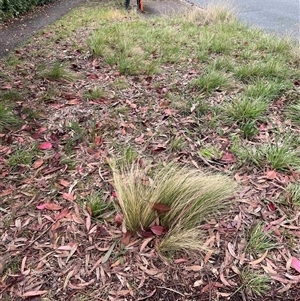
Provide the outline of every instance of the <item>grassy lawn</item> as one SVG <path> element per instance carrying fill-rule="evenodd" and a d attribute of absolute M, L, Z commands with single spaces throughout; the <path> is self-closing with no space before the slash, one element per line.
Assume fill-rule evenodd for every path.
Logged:
<path fill-rule="evenodd" d="M 121 5 L 101 3 L 95 6 L 82 6 L 36 35 L 27 43 L 0 62 L 0 296 L 1 300 L 255 300 L 294 300 L 300 294 L 300 228 L 299 223 L 300 209 L 300 64 L 299 49 L 290 41 L 273 37 L 239 23 L 231 12 L 214 7 L 205 11 L 194 8 L 173 16 L 146 16 L 133 11 L 125 12 Z"/>

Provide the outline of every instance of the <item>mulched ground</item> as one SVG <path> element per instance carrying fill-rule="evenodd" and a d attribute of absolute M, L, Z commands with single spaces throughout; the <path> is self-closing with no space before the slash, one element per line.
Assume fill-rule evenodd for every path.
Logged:
<path fill-rule="evenodd" d="M 143 76 L 125 77 L 102 60 L 93 58 L 86 47 L 86 41 L 91 29 L 81 29 L 65 40 L 51 40 L 58 28 L 48 30 L 14 53 L 19 62 L 12 71 L 4 61 L 0 62 L 0 88 L 2 92 L 13 90 L 24 94 L 17 102 L 16 111 L 24 122 L 22 129 L 0 133 L 0 163 L 1 231 L 0 250 L 2 257 L 0 264 L 0 300 L 204 300 L 298 300 L 300 295 L 299 276 L 287 264 L 291 254 L 282 235 L 299 238 L 299 212 L 293 216 L 273 203 L 283 192 L 284 187 L 296 174 L 269 174 L 264 171 L 241 169 L 233 176 L 242 187 L 236 196 L 235 205 L 228 213 L 217 220 L 211 220 L 202 226 L 208 237 L 204 244 L 215 251 L 191 257 L 181 254 L 172 259 L 160 258 L 155 249 L 157 238 L 153 237 L 146 240 L 132 236 L 125 249 L 119 242 L 125 236 L 114 220 L 116 211 L 108 212 L 104 219 L 94 220 L 84 202 L 91 193 L 102 191 L 104 199 L 109 203 L 116 201 L 109 166 L 105 163 L 108 156 L 119 155 L 118 147 L 132 144 L 142 158 L 143 164 L 152 164 L 159 159 L 184 163 L 210 171 L 230 172 L 233 162 L 227 161 L 210 162 L 198 156 L 197 138 L 209 140 L 226 148 L 224 138 L 203 131 L 196 115 L 191 112 L 184 115 L 167 101 L 165 95 L 171 81 L 173 89 L 183 90 L 189 80 L 198 75 L 193 72 L 174 74 L 172 66 L 165 66 L 163 73 L 153 76 Z M 277 235 L 278 241 L 283 247 L 269 252 L 268 256 L 255 264 L 255 259 L 244 252 L 245 241 L 241 234 L 252 224 L 254 220 L 264 220 Z M 244 289 L 240 289 L 241 280 L 237 270 L 248 265 L 268 272 L 272 280 L 272 287 L 269 296 L 254 297 Z M 67 63 L 77 79 L 73 81 L 53 81 L 39 76 L 39 66 L 56 61 Z M 20 149 L 30 152 L 35 149 L 31 164 L 9 165 L 10 155 Z M 99 86 L 106 90 L 106 96 L 95 100 L 85 100 L 83 92 Z M 170 137 L 180 135 L 186 143 L 185 149 L 174 151 L 169 148 Z M 85 129 L 83 133 L 69 126 L 71 121 Z M 117 84 L 127 81 L 126 88 L 116 89 Z M 48 46 L 47 52 L 41 56 L 40 49 Z M 268 135 L 262 129 L 261 136 Z M 55 91 L 49 97 L 48 91 Z"/>

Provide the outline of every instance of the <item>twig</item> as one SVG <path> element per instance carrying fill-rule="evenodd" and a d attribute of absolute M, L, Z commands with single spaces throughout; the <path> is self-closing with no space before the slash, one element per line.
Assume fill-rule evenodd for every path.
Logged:
<path fill-rule="evenodd" d="M 157 286 L 157 288 L 165 289 L 173 292 L 178 294 L 182 296 L 183 296 L 185 295 L 173 289 L 161 286 Z"/>
<path fill-rule="evenodd" d="M 216 167 L 211 164 L 203 157 L 199 154 L 198 153 L 198 157 L 207 165 L 213 169 L 217 171 L 222 171 L 222 170 Z"/>

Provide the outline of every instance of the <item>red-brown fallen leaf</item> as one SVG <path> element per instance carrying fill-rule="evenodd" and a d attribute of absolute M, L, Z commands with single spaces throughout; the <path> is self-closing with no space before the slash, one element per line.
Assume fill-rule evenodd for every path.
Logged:
<path fill-rule="evenodd" d="M 60 180 L 60 185 L 62 185 L 62 186 L 67 188 L 68 187 L 70 186 L 70 183 L 63 179 Z"/>
<path fill-rule="evenodd" d="M 190 271 L 195 271 L 195 272 L 199 271 L 203 269 L 203 267 L 199 265 L 193 265 L 191 266 L 187 266 L 186 265 L 185 270 Z"/>
<path fill-rule="evenodd" d="M 150 237 L 154 237 L 154 235 L 152 231 L 148 230 L 141 230 L 143 231 L 139 231 L 138 234 L 140 237 L 148 238 Z"/>
<path fill-rule="evenodd" d="M 276 209 L 276 208 L 274 203 L 270 201 L 268 204 L 268 206 L 270 211 L 275 211 Z"/>
<path fill-rule="evenodd" d="M 38 160 L 34 162 L 33 167 L 35 169 L 37 169 L 43 165 L 44 161 L 43 159 L 38 159 Z"/>
<path fill-rule="evenodd" d="M 102 144 L 102 140 L 100 136 L 95 136 L 94 141 L 94 142 L 96 146 L 100 146 Z"/>
<path fill-rule="evenodd" d="M 88 205 L 86 205 L 86 209 L 89 215 L 92 216 L 93 215 L 91 207 Z"/>
<path fill-rule="evenodd" d="M 294 257 L 293 256 L 291 263 L 291 267 L 292 267 L 297 271 L 300 273 L 300 261 Z"/>
<path fill-rule="evenodd" d="M 155 225 L 153 226 L 151 226 L 150 229 L 155 235 L 159 236 L 165 233 L 166 231 L 166 230 L 163 226 Z"/>
<path fill-rule="evenodd" d="M 42 204 L 35 207 L 40 210 L 44 210 L 45 209 L 54 211 L 59 210 L 63 209 L 62 208 L 62 207 L 54 203 L 46 203 Z"/>
<path fill-rule="evenodd" d="M 118 228 L 119 227 L 122 225 L 123 219 L 123 215 L 119 213 L 118 212 L 115 216 L 114 220 Z"/>
<path fill-rule="evenodd" d="M 222 161 L 226 163 L 232 163 L 236 162 L 236 160 L 235 156 L 231 153 L 229 152 L 227 152 L 222 156 L 221 161 Z"/>
<path fill-rule="evenodd" d="M 23 299 L 25 297 L 32 297 L 42 295 L 47 293 L 49 291 L 45 290 L 43 291 L 29 291 L 23 294 L 22 295 Z"/>
<path fill-rule="evenodd" d="M 97 226 L 96 234 L 101 237 L 110 236 L 110 234 L 104 226 Z"/>
<path fill-rule="evenodd" d="M 13 191 L 13 189 L 5 189 L 7 190 L 2 190 L 2 192 L 0 194 L 1 198 L 2 197 L 6 196 L 12 193 Z"/>
<path fill-rule="evenodd" d="M 160 213 L 166 213 L 170 211 L 171 209 L 171 207 L 165 204 L 161 203 L 156 203 L 152 206 L 152 210 L 157 211 Z"/>
<path fill-rule="evenodd" d="M 39 145 L 39 149 L 44 150 L 48 150 L 52 149 L 52 143 L 50 142 L 44 142 Z"/>
<path fill-rule="evenodd" d="M 63 193 L 62 196 L 64 199 L 72 202 L 74 201 L 74 195 L 69 193 Z"/>
<path fill-rule="evenodd" d="M 272 170 L 268 171 L 266 174 L 266 178 L 270 180 L 272 180 L 276 178 L 277 176 L 277 175 L 276 171 Z"/>
<path fill-rule="evenodd" d="M 127 231 L 127 232 L 123 234 L 123 236 L 121 240 L 121 243 L 125 246 L 127 246 L 129 244 L 132 234 L 130 231 Z"/>
<path fill-rule="evenodd" d="M 55 220 L 57 221 L 61 219 L 67 215 L 68 213 L 68 208 L 64 208 L 61 212 L 60 214 L 59 212 L 59 214 L 55 216 Z"/>
<path fill-rule="evenodd" d="M 174 262 L 174 263 L 178 264 L 187 262 L 188 260 L 185 258 L 177 258 L 179 259 L 175 259 Z"/>
<path fill-rule="evenodd" d="M 71 99 L 68 103 L 67 101 L 67 105 L 76 105 L 80 103 L 80 100 L 77 98 L 73 98 L 75 99 Z"/>
<path fill-rule="evenodd" d="M 206 291 L 211 290 L 218 288 L 221 288 L 225 286 L 221 283 L 217 282 L 209 282 L 207 285 L 202 288 L 201 293 L 205 293 Z"/>

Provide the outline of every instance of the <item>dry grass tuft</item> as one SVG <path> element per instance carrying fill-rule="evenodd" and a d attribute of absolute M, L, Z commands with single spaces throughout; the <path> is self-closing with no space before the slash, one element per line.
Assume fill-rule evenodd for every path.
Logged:
<path fill-rule="evenodd" d="M 126 227 L 128 230 L 134 233 L 147 229 L 154 224 L 163 226 L 167 231 L 158 248 L 163 252 L 182 250 L 187 251 L 198 250 L 202 249 L 203 240 L 201 240 L 201 232 L 198 228 L 201 223 L 207 219 L 215 215 L 228 206 L 229 202 L 228 197 L 236 190 L 236 184 L 227 177 L 220 175 L 208 175 L 201 173 L 197 170 L 173 164 L 167 164 L 166 166 L 158 167 L 154 170 L 151 170 L 151 175 L 147 174 L 135 164 L 130 167 L 118 169 L 113 166 L 113 175 L 114 183 L 120 206 L 124 216 Z M 164 214 L 155 212 L 152 208 L 155 203 L 165 204 L 170 207 L 170 211 Z"/>

